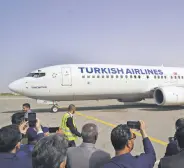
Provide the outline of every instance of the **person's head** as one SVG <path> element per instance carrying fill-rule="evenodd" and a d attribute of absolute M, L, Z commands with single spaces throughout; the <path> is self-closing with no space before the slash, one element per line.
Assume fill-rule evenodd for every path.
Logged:
<path fill-rule="evenodd" d="M 24 115 L 26 114 L 23 112 L 17 112 L 19 113 L 14 113 L 11 118 L 12 125 L 13 124 L 21 125 L 20 124 L 25 121 Z"/>
<path fill-rule="evenodd" d="M 98 129 L 96 125 L 92 123 L 89 123 L 85 124 L 82 128 L 82 133 L 81 131 L 83 142 L 86 143 L 91 143 L 95 144 L 98 137 Z"/>
<path fill-rule="evenodd" d="M 36 144 L 33 150 L 32 155 L 32 159 L 33 167 L 36 168 L 64 168 L 66 163 L 66 158 L 68 145 L 68 141 L 66 139 L 64 135 L 58 134 L 52 134 L 54 135 L 47 136 L 39 140 Z"/>
<path fill-rule="evenodd" d="M 29 103 L 25 103 L 24 105 L 23 103 L 23 111 L 26 112 L 29 110 L 30 110 L 30 104 Z"/>
<path fill-rule="evenodd" d="M 134 141 L 136 137 L 136 136 L 132 131 L 126 124 L 124 125 L 121 124 L 119 125 L 112 130 L 111 135 L 111 142 L 114 148 L 117 153 L 127 153 L 131 152 L 134 147 Z"/>
<path fill-rule="evenodd" d="M 21 142 L 22 138 L 22 135 L 19 130 L 19 126 L 15 124 L 11 125 L 9 125 L 1 128 L 0 131 L 0 152 L 9 153 L 16 153 L 16 151 L 20 149 Z"/>
<path fill-rule="evenodd" d="M 76 110 L 76 109 L 75 105 L 71 104 L 68 106 L 68 111 L 72 114 L 74 114 Z"/>
<path fill-rule="evenodd" d="M 179 130 L 178 128 L 175 134 L 175 137 L 177 141 L 178 146 L 180 149 L 184 149 L 184 127 L 180 127 Z"/>
<path fill-rule="evenodd" d="M 175 126 L 176 130 L 182 127 L 184 127 L 184 118 L 180 118 L 175 122 Z"/>

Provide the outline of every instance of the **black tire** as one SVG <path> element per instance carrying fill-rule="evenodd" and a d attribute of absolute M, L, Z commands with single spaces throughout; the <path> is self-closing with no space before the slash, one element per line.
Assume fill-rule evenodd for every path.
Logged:
<path fill-rule="evenodd" d="M 52 113 L 57 113 L 59 109 L 57 106 L 53 106 L 51 109 Z"/>

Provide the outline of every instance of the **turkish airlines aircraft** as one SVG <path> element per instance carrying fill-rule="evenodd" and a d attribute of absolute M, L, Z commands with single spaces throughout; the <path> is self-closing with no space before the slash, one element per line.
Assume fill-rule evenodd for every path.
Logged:
<path fill-rule="evenodd" d="M 152 97 L 157 105 L 184 105 L 184 68 L 172 67 L 143 66 L 129 65 L 98 64 L 68 64 L 66 65 L 58 65 L 42 68 L 29 73 L 28 75 L 9 84 L 9 89 L 14 92 L 30 98 L 36 99 L 38 103 L 47 103 L 52 104 L 52 112 L 58 112 L 58 107 L 57 102 L 62 101 L 89 100 L 116 99 L 120 102 L 137 102 Z"/>

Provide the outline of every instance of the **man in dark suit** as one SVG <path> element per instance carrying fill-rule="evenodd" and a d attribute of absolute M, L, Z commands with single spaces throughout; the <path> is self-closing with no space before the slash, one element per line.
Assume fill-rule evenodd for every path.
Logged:
<path fill-rule="evenodd" d="M 163 157 L 174 155 L 178 153 L 179 151 L 177 145 L 177 143 L 175 137 L 170 137 L 169 142 L 169 143 L 166 148 L 165 156 Z M 176 121 L 175 126 L 175 128 L 176 130 L 182 127 L 184 127 L 184 118 L 180 118 Z"/>
<path fill-rule="evenodd" d="M 16 112 L 18 113 L 14 113 L 11 117 L 11 121 L 13 125 L 14 124 L 18 126 L 20 131 L 22 134 L 22 138 L 21 142 L 20 149 L 18 149 L 16 153 L 18 157 L 19 156 L 29 155 L 33 149 L 34 146 L 35 145 L 30 143 L 31 139 L 33 143 L 33 140 L 35 143 L 44 136 L 44 132 L 41 126 L 40 121 L 41 120 L 37 119 L 37 123 L 36 124 L 35 129 L 31 128 L 28 127 L 28 121 L 25 121 L 25 112 Z"/>
<path fill-rule="evenodd" d="M 20 167 L 28 168 L 32 168 L 32 166 L 31 157 L 25 156 L 17 156 L 16 153 L 20 148 L 21 143 L 22 135 L 19 129 L 19 126 L 17 125 L 9 125 L 0 129 L 0 167 L 5 168 L 11 168 L 9 167 L 18 168 L 22 168 Z"/>
<path fill-rule="evenodd" d="M 103 168 L 153 168 L 156 161 L 156 156 L 155 151 L 152 144 L 147 135 L 145 129 L 145 125 L 143 121 L 140 121 L 140 132 L 142 136 L 143 140 L 144 150 L 145 152 L 138 156 L 132 156 L 130 152 L 133 150 L 134 145 L 134 141 L 136 137 L 136 136 L 132 131 L 126 124 L 124 125 L 121 124 L 114 128 L 111 133 L 111 141 L 116 153 L 116 156 L 112 158 L 109 162 L 110 163 L 105 164 Z"/>
<path fill-rule="evenodd" d="M 82 137 L 83 141 L 82 144 L 77 147 L 72 147 L 68 148 L 67 155 L 67 168 L 99 168 L 109 161 L 111 157 L 110 158 L 110 154 L 102 150 L 96 148 L 95 146 L 96 140 L 97 142 L 98 132 L 97 127 L 96 125 L 92 123 L 87 123 L 89 124 L 85 124 L 82 129 Z"/>
<path fill-rule="evenodd" d="M 44 129 L 42 129 L 47 127 L 42 127 L 39 119 L 37 119 L 36 124 L 34 128 L 30 128 L 30 126 L 26 132 L 28 140 L 28 143 L 26 144 L 22 144 L 16 154 L 18 155 L 16 156 L 26 156 L 24 155 L 31 157 L 31 153 L 34 147 L 34 146 L 37 142 L 38 141 L 42 138 L 44 137 Z M 48 131 L 47 128 L 46 131 Z"/>
<path fill-rule="evenodd" d="M 165 157 L 161 159 L 158 167 L 161 168 L 179 168 L 183 167 L 184 163 L 184 127 L 182 127 L 178 129 L 177 130 L 175 135 L 177 144 L 179 151 L 177 154 L 171 156 Z"/>
<path fill-rule="evenodd" d="M 25 122 L 25 112 L 16 112 L 18 113 L 14 113 L 11 117 L 11 121 L 13 125 L 14 124 L 21 126 L 20 125 Z M 24 134 L 23 135 L 21 143 L 23 144 L 27 144 L 28 142 L 27 136 L 28 135 Z"/>

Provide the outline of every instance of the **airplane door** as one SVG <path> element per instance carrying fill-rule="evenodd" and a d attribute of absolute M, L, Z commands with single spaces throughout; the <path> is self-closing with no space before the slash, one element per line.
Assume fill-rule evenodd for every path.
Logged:
<path fill-rule="evenodd" d="M 65 67 L 63 68 L 62 69 L 62 85 L 65 86 L 71 86 L 72 85 L 72 81 L 71 70 L 70 68 Z"/>

